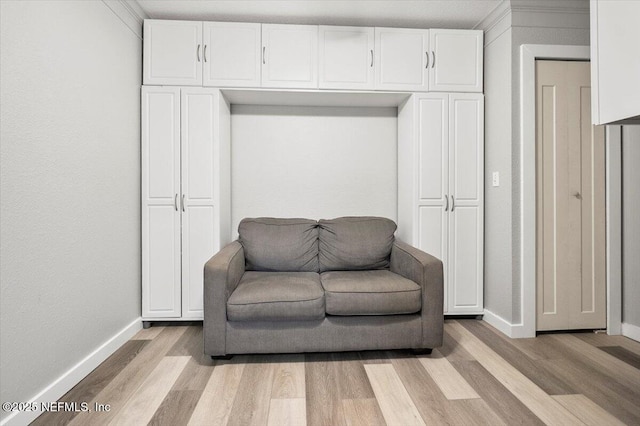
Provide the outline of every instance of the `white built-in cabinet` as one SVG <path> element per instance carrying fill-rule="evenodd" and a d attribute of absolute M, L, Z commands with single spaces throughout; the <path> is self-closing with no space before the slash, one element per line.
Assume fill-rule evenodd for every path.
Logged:
<path fill-rule="evenodd" d="M 318 38 L 318 27 L 311 25 L 294 25 L 262 24 L 262 87 L 299 88 L 318 88 L 317 50 Z"/>
<path fill-rule="evenodd" d="M 183 85 L 213 87 L 253 87 L 307 89 L 376 90 L 422 92 L 482 92 L 483 71 L 483 32 L 474 30 L 418 29 L 265 24 L 248 23 L 183 21 L 144 20 L 144 69 L 143 85 Z"/>
<path fill-rule="evenodd" d="M 399 170 L 398 189 L 399 193 L 398 220 L 400 238 L 441 259 L 444 264 L 445 296 L 445 314 L 483 314 L 483 193 L 484 155 L 483 132 L 484 113 L 483 94 L 416 94 L 399 109 L 399 133 L 398 148 Z"/>
<path fill-rule="evenodd" d="M 261 25 L 252 23 L 213 22 L 203 22 L 203 86 L 216 87 L 258 87 L 261 83 Z"/>
<path fill-rule="evenodd" d="M 478 30 L 430 29 L 429 34 L 429 48 L 431 52 L 431 59 L 429 65 L 429 91 L 442 92 L 467 92 L 471 93 L 483 91 L 483 32 Z"/>
<path fill-rule="evenodd" d="M 145 20 L 143 35 L 144 39 L 143 48 L 143 85 L 181 85 L 202 86 L 202 78 L 203 49 L 202 42 L 202 22 L 195 21 Z"/>
<path fill-rule="evenodd" d="M 184 21 L 144 20 L 142 114 L 142 313 L 144 321 L 203 319 L 203 268 L 206 261 L 230 240 L 230 100 L 237 102 L 300 105 L 372 106 L 369 101 L 398 104 L 398 237 L 444 261 L 445 314 L 483 314 L 483 135 L 484 108 L 482 90 L 483 44 L 482 31 L 462 30 L 414 29 Z M 282 88 L 284 90 L 244 90 L 240 88 Z M 408 92 L 403 94 L 380 91 Z"/>
<path fill-rule="evenodd" d="M 319 89 L 337 89 L 370 90 L 374 89 L 374 28 L 363 27 L 319 26 Z"/>
<path fill-rule="evenodd" d="M 429 70 L 427 61 L 429 60 L 429 30 L 394 28 L 381 28 L 375 27 L 375 63 L 376 67 L 375 88 L 378 90 L 427 91 Z"/>
<path fill-rule="evenodd" d="M 164 87 L 143 87 L 142 92 L 142 314 L 144 321 L 163 319 L 203 319 L 203 264 L 229 240 L 228 229 L 223 229 L 229 218 L 229 196 L 225 179 L 229 166 L 229 107 L 217 89 Z"/>

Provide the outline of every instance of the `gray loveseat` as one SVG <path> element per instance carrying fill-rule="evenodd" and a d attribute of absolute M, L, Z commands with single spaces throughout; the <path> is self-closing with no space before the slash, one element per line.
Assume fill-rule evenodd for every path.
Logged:
<path fill-rule="evenodd" d="M 426 352 L 443 344 L 443 268 L 441 260 L 395 239 L 396 224 L 389 219 L 373 217 L 344 217 L 331 220 L 257 218 L 242 220 L 239 226 L 239 239 L 226 246 L 206 263 L 204 270 L 204 352 L 213 357 L 245 353 L 285 353 L 409 348 Z"/>

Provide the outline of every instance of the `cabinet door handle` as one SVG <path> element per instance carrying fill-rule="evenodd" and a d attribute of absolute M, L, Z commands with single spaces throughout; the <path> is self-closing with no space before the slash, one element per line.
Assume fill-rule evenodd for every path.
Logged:
<path fill-rule="evenodd" d="M 451 196 L 452 205 L 451 210 L 451 212 L 453 212 L 455 208 L 455 200 L 454 196 Z"/>
<path fill-rule="evenodd" d="M 266 64 L 266 46 L 263 46 L 262 53 L 262 63 L 265 64 Z"/>
<path fill-rule="evenodd" d="M 177 202 L 178 194 L 176 193 L 174 197 L 174 205 L 175 211 L 178 211 L 178 206 Z"/>
<path fill-rule="evenodd" d="M 432 51 L 432 56 L 433 58 L 431 64 L 431 68 L 434 68 L 435 66 L 436 60 L 435 53 L 436 52 Z"/>
<path fill-rule="evenodd" d="M 205 62 L 207 62 L 207 45 L 204 45 L 203 54 L 204 63 Z"/>
<path fill-rule="evenodd" d="M 374 63 L 374 54 L 373 49 L 370 50 L 371 56 L 371 60 L 370 67 L 373 67 Z"/>
<path fill-rule="evenodd" d="M 181 198 L 181 206 L 183 213 L 185 210 L 185 195 L 183 194 Z"/>
<path fill-rule="evenodd" d="M 446 203 L 445 208 L 445 212 L 448 211 L 449 203 L 448 197 L 446 194 L 445 196 Z"/>
<path fill-rule="evenodd" d="M 197 46 L 197 61 L 200 62 L 201 62 L 200 53 L 201 46 L 199 43 Z"/>
<path fill-rule="evenodd" d="M 426 56 L 426 64 L 425 69 L 428 69 L 429 67 L 429 52 L 427 51 L 425 52 Z"/>

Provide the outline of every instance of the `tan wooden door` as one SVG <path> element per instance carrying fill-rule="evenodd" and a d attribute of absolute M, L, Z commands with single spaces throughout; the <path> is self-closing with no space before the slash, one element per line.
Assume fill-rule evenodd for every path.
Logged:
<path fill-rule="evenodd" d="M 537 263 L 537 330 L 593 329 L 606 327 L 604 157 L 604 127 L 591 125 L 590 106 L 590 62 L 538 60 L 536 64 L 536 139 Z"/>

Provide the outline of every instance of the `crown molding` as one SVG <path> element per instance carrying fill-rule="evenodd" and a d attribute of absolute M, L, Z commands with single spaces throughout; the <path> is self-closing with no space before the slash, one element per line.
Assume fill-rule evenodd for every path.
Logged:
<path fill-rule="evenodd" d="M 143 34 L 142 28 L 144 19 L 148 18 L 147 14 L 143 10 L 136 0 L 102 0 L 105 5 L 135 34 L 138 38 L 142 40 Z"/>
<path fill-rule="evenodd" d="M 489 31 L 498 24 L 511 12 L 511 8 L 509 0 L 503 0 L 490 12 L 472 28 L 475 29 L 483 30 L 487 33 Z"/>

